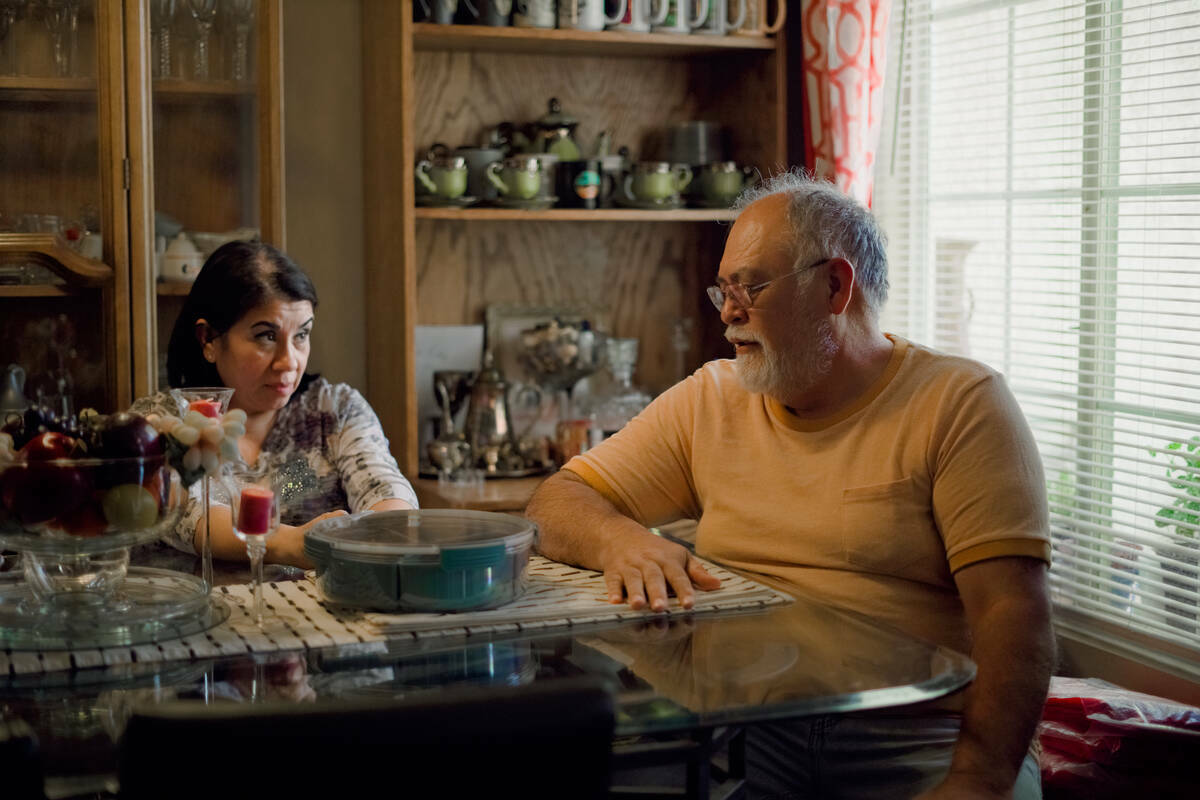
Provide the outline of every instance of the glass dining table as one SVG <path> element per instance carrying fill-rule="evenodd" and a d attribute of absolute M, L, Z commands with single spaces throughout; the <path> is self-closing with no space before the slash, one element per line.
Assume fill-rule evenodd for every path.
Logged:
<path fill-rule="evenodd" d="M 684 615 L 552 630 L 495 632 L 463 637 L 403 637 L 316 649 L 149 664 L 137 663 L 27 675 L 0 675 L 0 723 L 36 734 L 48 798 L 104 795 L 116 791 L 117 740 L 130 716 L 139 706 L 187 699 L 209 703 L 332 703 L 429 696 L 464 686 L 519 686 L 582 676 L 598 678 L 611 689 L 616 711 L 614 761 L 619 767 L 622 753 L 636 753 L 641 742 L 672 739 L 711 744 L 716 734 L 759 722 L 895 708 L 945 699 L 971 682 L 976 668 L 967 656 L 920 640 L 856 614 L 799 596 L 794 602 L 757 611 Z M 692 796 L 705 797 L 708 778 Z M 706 748 L 689 750 L 707 759 Z"/>

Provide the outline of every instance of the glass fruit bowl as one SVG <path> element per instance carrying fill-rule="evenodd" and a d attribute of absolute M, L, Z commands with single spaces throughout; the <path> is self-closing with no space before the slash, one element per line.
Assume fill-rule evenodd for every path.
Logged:
<path fill-rule="evenodd" d="M 229 612 L 211 603 L 203 583 L 193 576 L 161 570 L 129 567 L 129 548 L 158 538 L 178 523 L 188 498 L 177 472 L 162 454 L 143 457 L 115 458 L 63 458 L 9 462 L 0 468 L 0 549 L 19 551 L 21 571 L 0 574 L 0 649 L 63 649 L 141 643 L 205 630 Z"/>
<path fill-rule="evenodd" d="M 178 523 L 186 498 L 178 472 L 167 463 L 166 455 L 157 455 L 138 458 L 67 458 L 12 463 L 0 472 L 0 545 L 6 549 L 45 555 L 84 555 L 134 546 L 156 539 Z"/>

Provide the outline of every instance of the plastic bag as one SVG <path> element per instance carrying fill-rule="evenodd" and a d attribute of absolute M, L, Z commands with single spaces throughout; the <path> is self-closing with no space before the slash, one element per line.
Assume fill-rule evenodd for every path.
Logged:
<path fill-rule="evenodd" d="M 1091 798 L 1128 797 L 1132 791 L 1157 797 L 1194 797 L 1199 795 L 1196 766 L 1200 761 L 1200 708 L 1128 690 L 1097 679 L 1056 678 L 1052 682 L 1038 734 L 1042 749 L 1041 767 L 1045 796 L 1059 798 L 1084 797 Z"/>

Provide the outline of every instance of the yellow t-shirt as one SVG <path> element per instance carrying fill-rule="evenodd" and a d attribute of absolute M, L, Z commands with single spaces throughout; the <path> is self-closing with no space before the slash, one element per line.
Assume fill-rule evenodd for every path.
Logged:
<path fill-rule="evenodd" d="M 682 518 L 697 519 L 697 553 L 759 576 L 786 591 L 798 591 L 893 624 L 928 640 L 969 653 L 971 643 L 952 573 L 969 564 L 1000 556 L 1027 556 L 1050 561 L 1049 528 L 1043 471 L 1033 436 L 1002 376 L 978 362 L 937 352 L 889 334 L 895 346 L 885 371 L 863 396 L 831 418 L 799 419 L 771 397 L 746 391 L 738 381 L 733 360 L 712 361 L 662 395 L 620 432 L 566 465 L 629 516 L 649 527 Z"/>

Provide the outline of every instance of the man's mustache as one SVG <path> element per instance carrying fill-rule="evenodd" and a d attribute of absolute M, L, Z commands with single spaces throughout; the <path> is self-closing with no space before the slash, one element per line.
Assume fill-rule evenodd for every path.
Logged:
<path fill-rule="evenodd" d="M 743 330 L 744 329 L 734 326 L 728 326 L 723 337 L 731 343 L 736 341 L 745 342 L 751 342 L 761 344 L 761 339 L 756 335 Z"/>

